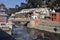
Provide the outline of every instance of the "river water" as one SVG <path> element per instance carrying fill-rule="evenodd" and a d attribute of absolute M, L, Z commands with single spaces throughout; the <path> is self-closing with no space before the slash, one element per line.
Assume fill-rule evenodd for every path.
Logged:
<path fill-rule="evenodd" d="M 25 26 L 22 24 L 19 25 L 13 24 L 12 33 L 13 33 L 13 37 L 17 40 L 32 40 L 32 38 L 29 34 L 27 30 L 26 26 Z"/>

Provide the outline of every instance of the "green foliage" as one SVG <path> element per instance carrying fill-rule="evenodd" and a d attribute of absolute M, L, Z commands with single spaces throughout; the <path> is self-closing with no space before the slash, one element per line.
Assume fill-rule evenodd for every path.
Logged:
<path fill-rule="evenodd" d="M 0 8 L 2 5 L 3 8 L 7 8 L 6 7 L 3 3 L 1 5 L 0 3 Z"/>
<path fill-rule="evenodd" d="M 18 12 L 18 9 L 16 8 L 9 8 L 8 10 L 8 14 L 9 16 L 13 13 Z"/>
<path fill-rule="evenodd" d="M 19 8 L 19 5 L 16 5 L 15 8 Z"/>
<path fill-rule="evenodd" d="M 30 6 L 34 8 L 39 7 L 41 6 L 42 2 L 42 0 L 27 0 L 27 2 Z"/>
<path fill-rule="evenodd" d="M 28 2 L 26 3 L 21 3 L 21 5 L 20 6 L 16 5 L 15 8 L 10 8 L 8 9 L 8 13 L 9 15 L 13 13 L 17 12 L 23 9 L 32 8 L 37 8 L 42 6 L 40 5 L 43 5 L 43 1 L 41 0 L 25 0 Z M 51 8 L 56 7 L 57 5 L 57 8 L 60 4 L 60 0 L 46 0 L 46 3 L 44 5 L 46 5 Z"/>
<path fill-rule="evenodd" d="M 0 4 L 0 9 L 6 10 L 5 11 L 7 14 L 7 9 L 5 5 L 6 4 L 1 3 L 3 4 Z"/>

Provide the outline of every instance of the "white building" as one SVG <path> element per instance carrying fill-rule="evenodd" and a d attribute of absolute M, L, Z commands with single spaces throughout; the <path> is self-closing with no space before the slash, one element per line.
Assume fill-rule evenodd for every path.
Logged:
<path fill-rule="evenodd" d="M 36 14 L 40 14 L 40 18 L 44 18 L 46 16 L 50 16 L 49 13 L 49 12 L 48 8 L 33 8 L 29 9 L 24 9 L 20 11 L 15 13 L 15 16 L 17 14 L 24 13 L 28 13 L 33 12 L 34 13 L 35 11 Z M 34 15 L 34 17 L 35 17 L 35 16 Z"/>

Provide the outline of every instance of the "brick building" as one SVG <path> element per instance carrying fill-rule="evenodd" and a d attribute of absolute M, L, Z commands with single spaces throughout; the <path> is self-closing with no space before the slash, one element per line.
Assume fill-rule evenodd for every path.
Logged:
<path fill-rule="evenodd" d="M 55 12 L 57 13 L 50 13 L 50 17 L 51 21 L 53 21 L 60 22 L 60 12 Z"/>

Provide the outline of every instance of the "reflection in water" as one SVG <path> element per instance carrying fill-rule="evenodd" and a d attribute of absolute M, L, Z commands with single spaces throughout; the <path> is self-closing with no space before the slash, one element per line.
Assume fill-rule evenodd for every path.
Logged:
<path fill-rule="evenodd" d="M 32 40 L 32 39 L 27 31 L 27 28 L 22 24 L 21 23 L 18 27 L 16 24 L 13 24 L 12 32 L 14 37 L 18 40 Z"/>

